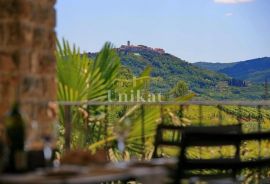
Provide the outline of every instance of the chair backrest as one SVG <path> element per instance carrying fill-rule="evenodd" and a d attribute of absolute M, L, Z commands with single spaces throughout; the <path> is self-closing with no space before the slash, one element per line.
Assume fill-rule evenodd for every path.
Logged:
<path fill-rule="evenodd" d="M 224 174 L 223 170 L 230 170 L 232 175 L 234 175 L 235 171 L 232 164 L 240 161 L 240 140 L 237 135 L 241 135 L 241 125 L 229 125 L 227 126 L 194 126 L 186 127 L 182 129 L 181 149 L 179 156 L 178 168 L 175 175 L 177 181 L 181 180 L 179 179 L 192 176 L 192 172 L 188 171 L 197 170 L 201 170 L 205 169 L 208 170 L 215 169 L 223 172 L 218 173 L 218 172 L 213 175 L 219 175 L 220 173 Z M 203 147 L 224 146 L 228 146 L 228 145 L 232 146 L 236 148 L 236 150 L 233 157 L 229 158 L 206 158 L 208 159 L 202 158 L 189 158 L 187 155 L 187 149 L 191 147 L 199 147 L 199 148 Z M 195 176 L 204 175 L 201 171 L 200 173 L 196 172 Z"/>
<path fill-rule="evenodd" d="M 175 183 L 179 183 L 179 179 L 186 178 L 193 175 L 189 172 L 185 172 L 192 170 L 202 170 L 204 169 L 209 170 L 214 169 L 222 171 L 224 173 L 223 171 L 230 171 L 231 176 L 235 176 L 237 170 L 245 168 L 252 168 L 259 167 L 270 166 L 270 158 L 259 159 L 246 161 L 241 161 L 240 154 L 240 147 L 242 142 L 245 141 L 255 140 L 256 141 L 266 140 L 270 140 L 270 132 L 264 132 L 250 133 L 244 134 L 241 130 L 241 125 L 232 125 L 230 126 L 208 127 L 187 127 L 182 130 L 181 148 L 181 152 L 179 155 L 178 169 L 175 175 Z M 225 145 L 233 145 L 236 149 L 234 157 L 230 158 L 197 159 L 189 158 L 187 156 L 187 148 L 195 146 L 202 147 L 221 146 Z M 200 176 L 200 174 L 196 173 L 195 176 Z"/>
<path fill-rule="evenodd" d="M 234 138 L 236 137 L 232 135 L 238 135 L 242 131 L 240 125 L 229 125 L 227 126 L 191 126 L 183 128 L 182 133 L 183 133 L 183 137 L 182 146 L 213 146 L 232 145 L 236 145 L 239 141 L 240 140 Z"/>

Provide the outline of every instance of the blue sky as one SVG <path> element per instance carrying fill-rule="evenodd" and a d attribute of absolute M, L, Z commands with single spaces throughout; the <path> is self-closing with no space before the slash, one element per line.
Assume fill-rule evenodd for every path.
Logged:
<path fill-rule="evenodd" d="M 82 51 L 91 52 L 98 51 L 106 41 L 111 41 L 117 48 L 128 40 L 135 45 L 141 44 L 153 47 L 164 48 L 167 52 L 190 62 L 202 61 L 215 62 L 231 62 L 238 61 L 260 57 L 270 56 L 270 0 L 58 0 L 56 5 L 57 13 L 57 27 L 56 29 L 58 38 L 64 38 L 80 47 Z"/>

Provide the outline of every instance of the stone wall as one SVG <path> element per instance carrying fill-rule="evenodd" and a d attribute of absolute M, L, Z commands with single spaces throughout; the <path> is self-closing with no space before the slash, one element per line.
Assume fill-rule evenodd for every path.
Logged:
<path fill-rule="evenodd" d="M 56 99 L 55 62 L 56 62 L 54 53 L 55 51 L 55 15 L 56 13 L 54 8 L 55 0 L 0 0 L 0 119 L 9 110 L 10 106 L 14 100 L 17 92 L 19 97 L 22 102 L 30 101 L 35 102 L 47 101 Z M 38 106 L 34 107 L 31 105 L 24 103 L 23 104 L 22 110 L 30 120 L 33 115 L 33 109 L 37 112 L 38 123 L 45 123 L 52 122 L 53 118 L 48 116 L 47 109 L 47 105 Z"/>

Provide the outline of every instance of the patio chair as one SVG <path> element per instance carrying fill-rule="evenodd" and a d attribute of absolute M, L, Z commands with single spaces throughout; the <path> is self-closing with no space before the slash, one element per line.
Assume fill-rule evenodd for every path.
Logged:
<path fill-rule="evenodd" d="M 270 133 L 256 133 L 242 134 L 240 125 L 233 125 L 231 126 L 205 127 L 188 127 L 182 130 L 181 148 L 181 152 L 179 155 L 178 167 L 175 173 L 174 178 L 174 184 L 179 183 L 182 179 L 198 178 L 202 180 L 208 181 L 208 183 L 237 183 L 236 175 L 238 171 L 244 168 L 258 168 L 270 165 L 270 159 L 261 159 L 245 161 L 242 161 L 240 157 L 240 146 L 243 141 L 255 140 L 258 141 L 265 139 L 270 139 Z M 235 148 L 234 156 L 227 158 L 192 158 L 188 157 L 187 152 L 188 148 L 197 147 L 227 146 L 229 145 Z"/>

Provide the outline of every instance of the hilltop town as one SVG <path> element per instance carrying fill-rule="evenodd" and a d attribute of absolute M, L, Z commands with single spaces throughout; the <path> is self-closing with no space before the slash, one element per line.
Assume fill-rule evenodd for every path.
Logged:
<path fill-rule="evenodd" d="M 123 53 L 132 52 L 137 53 L 145 51 L 149 52 L 153 52 L 159 54 L 166 54 L 165 50 L 161 48 L 154 48 L 143 45 L 132 45 L 130 41 L 127 41 L 127 45 L 122 45 L 118 48 L 116 48 L 114 49 L 118 52 L 125 52 Z M 96 55 L 98 53 L 94 52 L 89 52 L 87 53 L 88 57 L 92 57 Z"/>
<path fill-rule="evenodd" d="M 150 51 L 155 52 L 161 54 L 165 54 L 165 50 L 161 48 L 152 48 L 144 45 L 140 45 L 134 46 L 136 45 L 131 45 L 130 41 L 127 41 L 127 45 L 121 45 L 121 47 L 116 50 L 121 51 L 135 52 L 146 51 Z"/>

